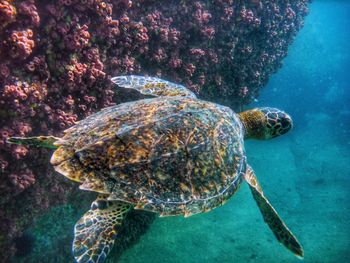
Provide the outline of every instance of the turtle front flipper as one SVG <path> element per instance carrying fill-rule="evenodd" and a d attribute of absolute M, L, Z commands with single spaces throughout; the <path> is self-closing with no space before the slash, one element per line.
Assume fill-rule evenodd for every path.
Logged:
<path fill-rule="evenodd" d="M 7 142 L 11 144 L 23 145 L 27 146 L 38 147 L 53 149 L 57 149 L 58 147 L 54 145 L 54 141 L 55 142 L 59 140 L 59 138 L 52 136 L 38 136 L 36 137 L 11 137 L 7 139 Z"/>
<path fill-rule="evenodd" d="M 121 87 L 125 88 L 134 89 L 145 95 L 150 95 L 158 97 L 164 97 L 171 96 L 169 97 L 178 96 L 189 97 L 196 98 L 196 95 L 184 86 L 179 84 L 177 84 L 164 80 L 154 77 L 148 77 L 132 75 L 125 76 L 119 76 L 111 78 L 111 81 Z"/>
<path fill-rule="evenodd" d="M 84 215 L 76 224 L 74 230 L 73 253 L 75 258 L 78 263 L 83 263 L 87 262 L 92 263 L 101 263 L 103 262 L 113 246 L 115 238 L 124 219 L 127 213 L 130 209 L 131 205 L 127 203 L 118 201 L 107 201 L 107 195 L 100 195 L 92 204 L 90 210 L 84 214 Z"/>
<path fill-rule="evenodd" d="M 296 238 L 288 228 L 279 216 L 276 211 L 265 197 L 261 187 L 251 167 L 248 166 L 247 171 L 245 175 L 245 179 L 249 185 L 252 192 L 254 198 L 263 216 L 264 220 L 268 225 L 278 240 L 280 242 L 287 248 L 297 256 L 302 258 L 304 254 L 302 247 Z"/>

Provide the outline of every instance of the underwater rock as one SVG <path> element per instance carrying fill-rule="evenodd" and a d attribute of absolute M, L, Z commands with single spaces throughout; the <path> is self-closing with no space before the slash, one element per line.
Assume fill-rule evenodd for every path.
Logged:
<path fill-rule="evenodd" d="M 137 0 L 132 1 L 116 0 L 92 0 L 84 1 L 74 0 L 44 1 L 27 0 L 23 1 L 0 1 L 0 189 L 2 197 L 0 201 L 0 253 L 4 261 L 16 252 L 14 239 L 19 237 L 38 214 L 50 207 L 64 204 L 78 195 L 75 185 L 54 173 L 49 164 L 50 151 L 25 148 L 4 143 L 9 136 L 27 136 L 41 134 L 57 135 L 77 121 L 104 107 L 131 99 L 121 92 L 115 93 L 110 77 L 129 73 L 154 75 L 185 84 L 202 98 L 228 105 L 237 110 L 257 97 L 261 88 L 267 83 L 268 79 L 280 66 L 295 35 L 303 24 L 303 19 L 307 12 L 308 0 L 287 0 L 280 4 L 269 1 L 242 1 L 224 0 L 202 1 L 171 1 Z"/>

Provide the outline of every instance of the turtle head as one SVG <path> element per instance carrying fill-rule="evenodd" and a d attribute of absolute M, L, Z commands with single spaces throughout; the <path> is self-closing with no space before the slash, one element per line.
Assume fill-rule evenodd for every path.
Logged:
<path fill-rule="evenodd" d="M 246 111 L 239 114 L 240 119 L 244 127 L 244 134 L 245 139 L 251 138 L 263 140 L 270 139 L 284 134 L 290 130 L 293 126 L 291 117 L 286 113 L 278 109 L 265 107 L 263 108 L 258 108 Z"/>

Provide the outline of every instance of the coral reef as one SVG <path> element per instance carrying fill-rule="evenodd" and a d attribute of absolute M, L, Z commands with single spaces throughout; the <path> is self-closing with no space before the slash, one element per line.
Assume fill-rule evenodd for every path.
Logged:
<path fill-rule="evenodd" d="M 309 0 L 263 1 L 240 1 L 228 0 L 194 1 L 114 0 L 74 0 L 42 1 L 28 0 L 22 1 L 0 1 L 0 189 L 2 196 L 0 203 L 0 253 L 5 260 L 16 251 L 13 242 L 40 212 L 52 206 L 66 203 L 69 197 L 78 195 L 74 185 L 52 171 L 48 165 L 50 152 L 5 144 L 8 136 L 27 136 L 39 134 L 49 134 L 60 136 L 62 131 L 77 121 L 104 107 L 123 101 L 125 95 L 115 93 L 109 80 L 110 76 L 133 73 L 154 75 L 185 84 L 202 98 L 214 100 L 237 109 L 255 99 L 271 74 L 279 68 L 296 33 L 301 28 Z"/>

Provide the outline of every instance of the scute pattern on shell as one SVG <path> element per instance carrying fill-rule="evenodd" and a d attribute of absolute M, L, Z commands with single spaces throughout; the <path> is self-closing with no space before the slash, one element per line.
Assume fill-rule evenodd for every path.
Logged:
<path fill-rule="evenodd" d="M 67 130 L 65 135 L 57 144 L 62 145 L 53 156 L 52 161 L 57 171 L 74 180 L 83 182 L 80 188 L 110 194 L 109 200 L 122 200 L 136 204 L 136 208 L 160 212 L 164 215 L 181 214 L 187 215 L 210 210 L 224 203 L 235 191 L 239 185 L 242 175 L 245 171 L 245 160 L 243 142 L 242 126 L 235 113 L 228 108 L 216 104 L 187 97 L 149 99 L 113 106 L 89 117 Z M 73 148 L 75 154 L 71 154 Z"/>

